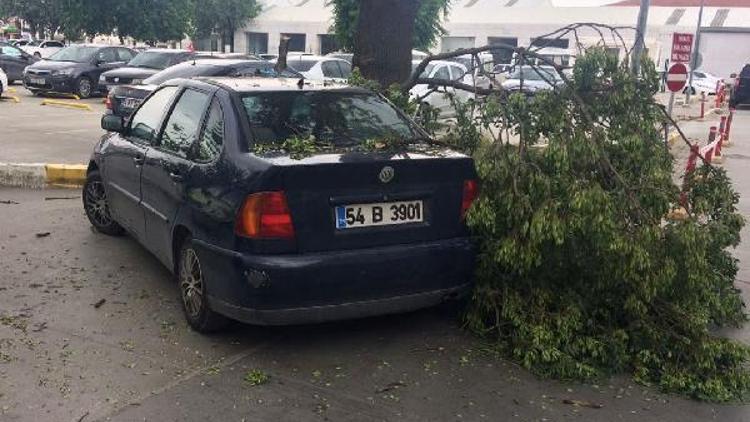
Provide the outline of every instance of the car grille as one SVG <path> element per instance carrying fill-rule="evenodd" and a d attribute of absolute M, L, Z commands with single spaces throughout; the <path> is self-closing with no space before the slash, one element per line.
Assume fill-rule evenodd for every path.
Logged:
<path fill-rule="evenodd" d="M 43 76 L 50 75 L 51 73 L 51 71 L 47 70 L 41 70 L 27 69 L 27 73 L 31 75 L 36 75 Z"/>
<path fill-rule="evenodd" d="M 132 78 L 112 77 L 107 77 L 106 80 L 107 83 L 116 84 L 128 84 L 132 82 Z"/>

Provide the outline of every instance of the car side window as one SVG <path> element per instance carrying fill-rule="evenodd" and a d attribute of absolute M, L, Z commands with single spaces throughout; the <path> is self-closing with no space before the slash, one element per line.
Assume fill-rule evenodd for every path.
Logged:
<path fill-rule="evenodd" d="M 324 61 L 321 66 L 324 77 L 331 78 L 342 78 L 343 76 L 339 67 L 336 61 Z"/>
<path fill-rule="evenodd" d="M 119 57 L 118 61 L 123 62 L 128 62 L 134 58 L 134 54 L 129 50 L 124 48 L 117 48 L 117 53 Z"/>
<path fill-rule="evenodd" d="M 694 72 L 694 76 L 698 78 L 702 78 L 701 79 L 706 77 L 705 74 L 704 74 L 700 72 Z"/>
<path fill-rule="evenodd" d="M 159 147 L 186 159 L 192 147 L 196 142 L 204 113 L 208 105 L 209 99 L 208 94 L 190 89 L 186 89 L 177 102 L 164 128 Z"/>
<path fill-rule="evenodd" d="M 61 43 L 56 41 L 51 41 L 53 42 L 48 42 L 45 47 L 61 48 L 65 46 Z"/>
<path fill-rule="evenodd" d="M 207 162 L 211 161 L 220 154 L 224 139 L 224 117 L 218 101 L 215 98 L 212 102 L 207 121 L 200 140 L 196 160 L 202 162 Z"/>
<path fill-rule="evenodd" d="M 106 63 L 112 63 L 117 61 L 117 58 L 114 49 L 110 48 L 106 48 L 101 50 L 97 53 L 97 60 Z"/>
<path fill-rule="evenodd" d="M 466 72 L 461 68 L 457 66 L 451 66 L 452 80 L 460 80 L 464 78 L 466 76 Z"/>
<path fill-rule="evenodd" d="M 152 144 L 157 137 L 161 121 L 166 109 L 177 91 L 177 87 L 170 86 L 161 89 L 153 94 L 138 110 L 132 117 L 130 123 L 129 138 L 134 142 L 145 144 Z"/>
<path fill-rule="evenodd" d="M 432 78 L 432 79 L 443 80 L 451 80 L 450 73 L 448 68 L 449 67 L 444 65 L 439 67 Z"/>

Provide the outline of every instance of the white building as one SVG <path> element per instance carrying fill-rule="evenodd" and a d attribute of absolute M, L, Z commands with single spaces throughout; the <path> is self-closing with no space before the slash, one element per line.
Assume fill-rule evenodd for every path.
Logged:
<path fill-rule="evenodd" d="M 528 46 L 537 38 L 569 24 L 581 22 L 594 22 L 620 27 L 635 27 L 639 7 L 631 5 L 637 0 L 629 0 L 609 6 L 591 7 L 556 7 L 553 0 L 454 0 L 449 16 L 444 25 L 448 32 L 433 52 L 448 51 L 462 47 L 473 47 L 496 43 L 524 46 Z M 326 5 L 329 0 L 265 0 L 263 12 L 235 34 L 235 51 L 254 53 L 276 52 L 281 35 L 291 36 L 290 50 L 324 54 L 337 49 L 335 39 L 331 34 L 332 8 Z M 701 33 L 702 69 L 726 77 L 750 61 L 750 0 L 706 0 Z M 650 58 L 662 64 L 670 57 L 672 33 L 695 33 L 698 19 L 698 0 L 652 0 L 646 36 L 646 45 Z M 596 32 L 588 30 L 581 33 L 580 41 L 585 45 L 597 43 L 601 38 Z M 556 41 L 552 46 L 573 49 L 575 41 L 571 33 L 566 39 Z M 635 30 L 622 28 L 621 33 L 629 47 L 635 42 Z M 496 61 L 506 61 L 510 58 L 497 54 Z M 609 47 L 618 48 L 613 39 L 608 41 Z"/>

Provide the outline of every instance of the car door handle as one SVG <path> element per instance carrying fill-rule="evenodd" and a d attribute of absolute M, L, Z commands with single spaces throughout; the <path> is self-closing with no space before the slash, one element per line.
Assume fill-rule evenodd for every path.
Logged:
<path fill-rule="evenodd" d="M 145 160 L 144 157 L 140 156 L 137 156 L 133 158 L 133 162 L 134 162 L 136 166 L 141 166 L 143 165 Z"/>
<path fill-rule="evenodd" d="M 173 172 L 170 172 L 169 175 L 171 179 L 175 182 L 181 182 L 185 179 L 184 178 L 181 174 Z"/>

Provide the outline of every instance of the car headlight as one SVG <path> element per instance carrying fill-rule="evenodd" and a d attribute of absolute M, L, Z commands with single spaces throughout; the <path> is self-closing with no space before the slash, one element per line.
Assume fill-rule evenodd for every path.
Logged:
<path fill-rule="evenodd" d="M 132 79 L 131 84 L 135 85 L 139 85 L 143 83 L 143 80 L 141 79 Z"/>
<path fill-rule="evenodd" d="M 101 75 L 99 79 L 99 82 L 102 83 L 106 82 L 106 77 L 103 75 Z"/>
<path fill-rule="evenodd" d="M 74 69 L 60 69 L 62 70 L 53 71 L 52 73 L 53 75 L 62 76 L 70 76 L 74 71 Z"/>

